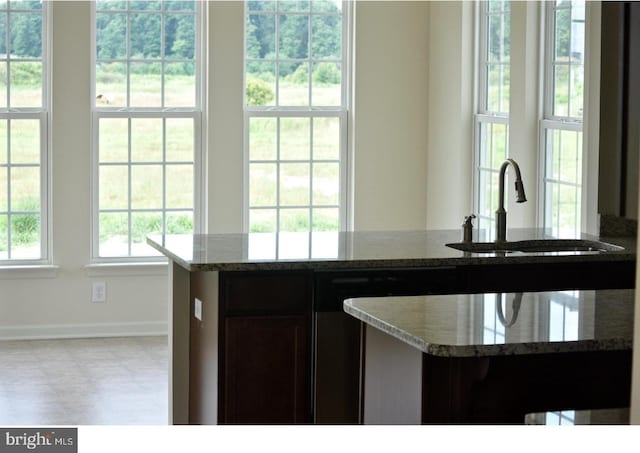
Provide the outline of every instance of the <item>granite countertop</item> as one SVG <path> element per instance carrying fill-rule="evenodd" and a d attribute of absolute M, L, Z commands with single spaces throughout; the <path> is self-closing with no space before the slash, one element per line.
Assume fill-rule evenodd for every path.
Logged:
<path fill-rule="evenodd" d="M 636 248 L 634 237 L 600 238 L 582 234 L 582 239 L 599 240 L 624 247 L 622 251 L 602 253 L 594 252 L 552 252 L 524 253 L 518 252 L 502 253 L 467 253 L 448 247 L 444 244 L 460 241 L 461 230 L 429 230 L 424 231 L 271 233 L 152 236 L 146 240 L 153 247 L 189 271 L 244 270 L 373 268 L 394 267 L 429 267 L 486 264 L 545 262 L 635 261 Z M 510 229 L 507 234 L 508 241 L 553 238 L 541 229 Z"/>
<path fill-rule="evenodd" d="M 618 290 L 533 292 L 521 294 L 521 300 L 514 294 L 492 294 L 357 298 L 344 301 L 344 312 L 430 355 L 446 357 L 474 357 L 525 354 L 610 350 L 630 350 L 632 346 L 634 289 Z M 497 300 L 502 300 L 502 311 L 498 307 Z"/>

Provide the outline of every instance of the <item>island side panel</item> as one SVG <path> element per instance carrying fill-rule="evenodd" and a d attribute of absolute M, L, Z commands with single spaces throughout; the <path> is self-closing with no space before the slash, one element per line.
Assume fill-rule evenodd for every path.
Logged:
<path fill-rule="evenodd" d="M 169 380 L 168 384 L 169 394 L 169 424 L 189 424 L 189 324 L 190 312 L 189 308 L 190 290 L 190 282 L 189 271 L 172 261 L 169 266 L 169 292 L 170 300 L 168 318 L 170 328 L 169 329 L 168 349 L 169 353 Z"/>
<path fill-rule="evenodd" d="M 422 352 L 391 336 L 373 327 L 365 326 L 366 330 L 365 341 L 365 358 L 363 362 L 364 370 L 364 407 L 363 424 L 401 424 L 405 425 L 421 423 L 422 401 Z"/>
<path fill-rule="evenodd" d="M 219 424 L 218 411 L 219 352 L 219 273 L 214 271 L 196 272 L 191 273 L 190 320 L 190 341 L 189 420 L 189 424 L 212 425 Z M 196 298 L 199 306 L 196 314 Z"/>

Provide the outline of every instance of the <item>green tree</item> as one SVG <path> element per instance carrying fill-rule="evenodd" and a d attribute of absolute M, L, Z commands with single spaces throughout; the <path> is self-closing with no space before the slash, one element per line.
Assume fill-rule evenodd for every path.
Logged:
<path fill-rule="evenodd" d="M 165 24 L 165 56 L 173 58 L 193 59 L 195 52 L 195 44 L 194 39 L 195 33 L 194 20 L 194 16 L 190 15 L 176 15 L 174 16 L 167 16 Z"/>
<path fill-rule="evenodd" d="M 104 14 L 98 13 L 96 18 L 97 50 L 96 48 L 98 58 L 122 58 L 126 56 L 126 15 L 120 14 Z"/>
<path fill-rule="evenodd" d="M 555 29 L 556 35 L 555 37 L 556 41 L 556 57 L 563 59 L 569 59 L 571 47 L 570 37 L 571 27 L 571 9 L 559 9 L 555 15 L 556 25 Z M 561 3 L 559 6 L 566 6 Z"/>
<path fill-rule="evenodd" d="M 11 13 L 11 53 L 16 56 L 25 57 L 33 57 L 37 58 L 42 56 L 42 39 L 41 41 L 42 18 L 40 13 Z"/>
<path fill-rule="evenodd" d="M 342 18 L 336 5 L 332 2 L 316 2 L 314 5 L 314 12 L 332 13 L 329 15 L 317 15 L 312 17 L 312 56 L 315 58 L 341 58 L 341 40 Z"/>
<path fill-rule="evenodd" d="M 311 9 L 309 2 L 304 1 L 296 2 L 284 2 L 250 1 L 248 5 L 249 12 L 246 25 L 246 54 L 249 59 L 268 59 L 275 58 L 276 46 L 275 20 L 279 21 L 278 59 L 309 59 L 309 51 L 314 59 L 334 58 L 338 60 L 341 56 L 341 37 L 342 21 L 341 12 L 334 2 L 328 1 L 313 2 Z M 295 72 L 299 68 L 300 62 L 282 62 L 279 66 L 279 75 L 287 76 Z M 247 70 L 251 73 L 260 73 L 261 69 L 259 64 L 249 63 Z M 312 36 L 312 48 L 309 50 L 309 29 L 310 25 Z M 292 11 L 319 13 L 323 14 L 291 14 Z M 258 14 L 268 12 L 274 14 Z"/>
<path fill-rule="evenodd" d="M 247 39 L 247 55 L 251 58 L 258 58 L 262 59 L 266 58 L 273 57 L 275 52 L 275 25 L 274 16 L 270 15 L 264 15 L 250 14 L 247 20 L 247 27 L 246 31 Z M 260 4 L 256 8 L 264 6 L 262 2 L 253 2 Z"/>
<path fill-rule="evenodd" d="M 510 17 L 508 12 L 504 15 L 495 15 L 489 16 L 488 40 L 489 56 L 491 61 L 502 61 L 510 56 L 510 38 L 511 34 L 510 27 Z"/>
<path fill-rule="evenodd" d="M 132 57 L 155 58 L 160 57 L 161 53 L 161 16 L 158 14 L 130 14 L 131 23 L 130 28 L 131 53 Z"/>

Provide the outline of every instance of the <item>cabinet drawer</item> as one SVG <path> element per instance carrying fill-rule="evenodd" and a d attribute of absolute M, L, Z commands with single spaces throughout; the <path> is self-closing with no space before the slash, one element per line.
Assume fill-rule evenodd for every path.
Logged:
<path fill-rule="evenodd" d="M 243 315 L 247 314 L 258 315 L 304 314 L 311 312 L 312 302 L 312 277 L 310 272 L 275 272 L 263 272 L 221 273 L 221 286 L 222 308 L 225 315 Z"/>

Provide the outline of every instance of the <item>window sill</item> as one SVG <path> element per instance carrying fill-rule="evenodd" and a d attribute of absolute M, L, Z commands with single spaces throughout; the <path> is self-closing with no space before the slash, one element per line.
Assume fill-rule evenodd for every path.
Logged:
<path fill-rule="evenodd" d="M 56 278 L 58 274 L 59 266 L 55 265 L 39 265 L 8 265 L 0 266 L 0 279 L 7 279 L 40 278 Z"/>
<path fill-rule="evenodd" d="M 96 263 L 85 266 L 86 273 L 88 277 L 111 277 L 146 276 L 168 276 L 168 261 L 161 261 L 159 262 L 131 262 L 109 263 Z"/>

